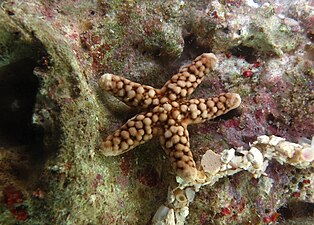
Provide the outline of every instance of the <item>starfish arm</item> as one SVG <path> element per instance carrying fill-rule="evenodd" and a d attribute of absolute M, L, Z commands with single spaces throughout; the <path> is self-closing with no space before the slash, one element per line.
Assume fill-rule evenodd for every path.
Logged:
<path fill-rule="evenodd" d="M 138 106 L 142 108 L 146 108 L 152 105 L 159 105 L 159 98 L 158 100 L 160 90 L 154 88 L 150 86 L 144 85 L 139 84 L 122 77 L 107 73 L 101 76 L 99 80 L 99 86 L 104 90 L 110 93 L 131 107 Z"/>
<path fill-rule="evenodd" d="M 184 121 L 188 124 L 192 124 L 204 122 L 204 121 L 215 118 L 228 112 L 233 109 L 238 108 L 241 102 L 241 99 L 239 95 L 234 93 L 223 93 L 218 96 L 206 99 L 194 99 L 188 100 L 182 103 L 180 107 L 183 114 Z"/>
<path fill-rule="evenodd" d="M 102 141 L 100 147 L 104 155 L 109 156 L 114 156 L 122 154 L 134 148 L 139 145 L 144 143 L 152 138 L 156 128 L 156 124 L 154 121 L 154 117 L 152 111 L 147 113 L 142 113 L 135 116 L 129 120 L 119 129 Z"/>
<path fill-rule="evenodd" d="M 163 148 L 170 159 L 173 168 L 177 175 L 183 179 L 189 182 L 193 182 L 197 177 L 197 171 L 196 167 L 191 150 L 190 151 L 189 134 L 187 129 L 187 125 L 182 123 L 183 124 L 165 125 L 163 134 L 160 137 L 160 141 Z"/>
<path fill-rule="evenodd" d="M 217 59 L 215 55 L 211 53 L 204 53 L 196 58 L 191 64 L 184 66 L 180 69 L 178 74 L 176 74 L 165 84 L 161 90 L 162 93 L 165 93 L 165 96 L 167 96 L 173 101 L 178 99 L 182 99 L 186 98 L 192 94 L 195 89 L 202 81 L 205 75 L 209 73 L 215 66 L 217 62 Z"/>

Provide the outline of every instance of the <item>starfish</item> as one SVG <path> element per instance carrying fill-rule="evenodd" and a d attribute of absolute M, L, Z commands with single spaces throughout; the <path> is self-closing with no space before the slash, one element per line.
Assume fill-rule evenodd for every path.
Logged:
<path fill-rule="evenodd" d="M 159 136 L 161 145 L 170 159 L 173 168 L 177 175 L 188 182 L 193 182 L 197 177 L 197 171 L 195 162 L 190 148 L 188 126 L 190 124 L 200 123 L 224 114 L 240 105 L 241 99 L 239 95 L 235 93 L 223 93 L 217 96 L 206 99 L 188 99 L 195 89 L 202 81 L 205 75 L 209 73 L 216 65 L 217 59 L 213 53 L 204 53 L 196 58 L 191 64 L 184 66 L 160 89 L 153 88 L 153 87 L 133 82 L 123 77 L 107 73 L 101 76 L 99 83 L 100 88 L 110 93 L 131 107 L 136 107 L 144 110 L 127 121 L 121 128 L 117 130 L 102 141 L 100 147 L 104 155 L 109 156 L 114 156 L 122 154 L 151 139 L 155 136 Z"/>

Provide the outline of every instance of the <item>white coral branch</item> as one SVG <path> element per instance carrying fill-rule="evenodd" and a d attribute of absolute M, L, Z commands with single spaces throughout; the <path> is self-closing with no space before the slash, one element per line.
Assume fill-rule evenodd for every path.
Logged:
<path fill-rule="evenodd" d="M 242 147 L 235 149 L 225 149 L 222 153 L 218 154 L 211 150 L 209 150 L 202 156 L 201 163 L 203 171 L 199 171 L 198 176 L 199 179 L 194 184 L 188 183 L 179 177 L 177 179 L 179 186 L 169 191 L 167 205 L 169 207 L 161 206 L 169 210 L 158 210 L 154 217 L 153 224 L 165 225 L 168 224 L 183 225 L 186 218 L 188 216 L 189 210 L 188 206 L 193 200 L 196 192 L 198 192 L 201 187 L 207 185 L 212 185 L 225 176 L 229 176 L 244 170 L 252 173 L 255 178 L 258 178 L 263 175 L 267 175 L 265 172 L 269 161 L 273 159 L 277 161 L 281 164 L 288 164 L 300 169 L 304 169 L 314 167 L 314 136 L 310 145 L 309 143 L 298 144 L 287 141 L 283 138 L 275 136 L 268 136 L 264 135 L 258 137 L 256 141 L 251 144 L 249 149 L 245 151 Z"/>
<path fill-rule="evenodd" d="M 314 153 L 313 140 L 311 145 L 307 144 L 298 144 L 287 141 L 283 138 L 275 136 L 268 136 L 264 135 L 258 137 L 256 141 L 252 143 L 249 150 L 245 150 L 241 147 L 236 149 L 229 149 L 225 150 L 219 155 L 210 150 L 209 150 L 202 156 L 201 164 L 204 170 L 206 177 L 205 184 L 212 184 L 222 177 L 234 174 L 243 170 L 250 172 L 256 179 L 262 175 L 266 175 L 265 171 L 268 165 L 268 161 L 273 159 L 277 161 L 281 164 L 288 164 L 300 169 L 304 169 L 314 167 Z M 235 152 L 241 153 L 239 157 L 235 153 Z M 219 157 L 220 159 L 219 163 L 216 162 Z M 211 162 L 215 159 L 215 163 Z"/>

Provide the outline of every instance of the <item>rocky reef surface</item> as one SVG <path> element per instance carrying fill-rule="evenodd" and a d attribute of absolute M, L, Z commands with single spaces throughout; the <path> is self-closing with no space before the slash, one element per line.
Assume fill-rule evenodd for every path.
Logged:
<path fill-rule="evenodd" d="M 94 1 L 72 0 L 59 1 L 47 0 L 0 0 L 0 224 L 140 224 L 163 223 L 164 210 L 159 206 L 166 204 L 167 209 L 180 209 L 186 207 L 184 201 L 189 201 L 188 211 L 181 212 L 183 221 L 177 216 L 167 224 L 311 224 L 314 219 L 314 165 L 310 158 L 313 153 L 314 117 L 314 13 L 313 1 L 304 0 L 212 0 L 162 0 L 158 1 L 138 0 L 100 0 Z M 189 188 L 176 177 L 166 156 L 157 140 L 153 140 L 119 156 L 106 158 L 99 150 L 100 140 L 113 132 L 137 112 L 113 97 L 100 91 L 98 80 L 104 72 L 122 76 L 133 81 L 159 88 L 183 65 L 205 52 L 213 52 L 218 59 L 217 68 L 208 75 L 192 96 L 204 99 L 225 92 L 239 93 L 242 100 L 240 107 L 216 119 L 189 127 L 191 148 L 198 169 L 213 173 L 211 157 L 223 161 L 226 152 L 240 158 L 248 154 L 252 165 L 263 166 L 265 156 L 269 160 L 257 177 L 247 166 L 237 173 L 231 173 L 205 185 Z M 262 155 L 255 150 L 249 153 L 241 151 L 256 145 L 257 150 L 263 144 L 255 141 L 264 137 L 280 136 L 290 143 L 298 143 L 306 148 L 306 154 L 299 150 L 293 151 L 289 148 L 290 153 L 301 152 L 299 157 L 291 155 L 295 162 L 276 158 L 276 153 L 265 150 Z M 230 158 L 231 168 L 236 169 L 237 161 Z M 304 162 L 308 162 L 300 167 L 294 165 Z M 154 216 L 156 211 L 163 216 Z M 179 199 L 171 201 L 171 196 Z"/>

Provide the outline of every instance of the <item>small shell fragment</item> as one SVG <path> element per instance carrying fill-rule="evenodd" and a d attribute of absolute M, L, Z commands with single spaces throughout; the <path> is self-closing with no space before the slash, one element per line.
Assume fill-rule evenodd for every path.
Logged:
<path fill-rule="evenodd" d="M 232 148 L 228 150 L 224 150 L 222 153 L 221 160 L 223 163 L 227 163 L 230 162 L 235 155 L 235 149 Z"/>
<path fill-rule="evenodd" d="M 205 172 L 213 175 L 217 173 L 219 171 L 222 164 L 221 160 L 221 156 L 220 155 L 216 153 L 211 150 L 209 150 L 205 152 L 206 153 L 202 156 L 201 163 L 202 167 Z"/>
<path fill-rule="evenodd" d="M 167 207 L 168 206 L 161 205 L 156 212 L 152 219 L 152 224 L 155 225 L 175 225 L 175 219 L 174 210 Z"/>

